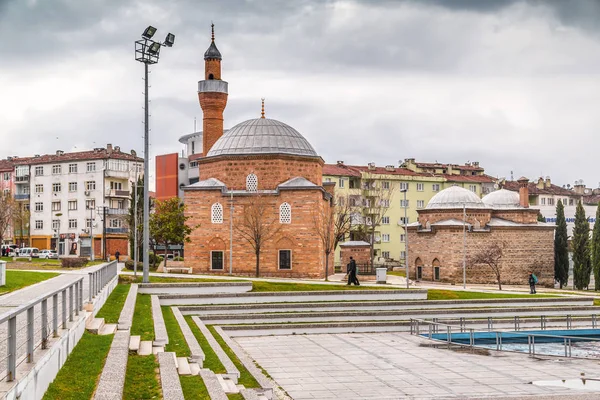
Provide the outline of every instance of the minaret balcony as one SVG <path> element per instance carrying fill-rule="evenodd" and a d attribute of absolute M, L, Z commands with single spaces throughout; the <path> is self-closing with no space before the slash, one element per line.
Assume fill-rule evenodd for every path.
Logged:
<path fill-rule="evenodd" d="M 203 80 L 198 82 L 198 93 L 212 92 L 223 93 L 228 94 L 228 82 L 221 80 Z"/>

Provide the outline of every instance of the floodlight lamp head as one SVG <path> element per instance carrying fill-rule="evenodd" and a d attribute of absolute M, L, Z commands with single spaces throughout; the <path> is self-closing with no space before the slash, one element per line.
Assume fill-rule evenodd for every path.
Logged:
<path fill-rule="evenodd" d="M 148 49 L 148 53 L 151 55 L 157 55 L 160 49 L 161 45 L 160 43 L 156 42 L 154 42 Z"/>
<path fill-rule="evenodd" d="M 144 31 L 142 35 L 143 37 L 147 39 L 151 39 L 156 32 L 157 29 L 152 26 L 148 26 Z"/>
<path fill-rule="evenodd" d="M 166 37 L 164 42 L 165 46 L 170 47 L 172 47 L 174 43 L 175 37 L 175 35 L 171 33 L 168 33 Z"/>

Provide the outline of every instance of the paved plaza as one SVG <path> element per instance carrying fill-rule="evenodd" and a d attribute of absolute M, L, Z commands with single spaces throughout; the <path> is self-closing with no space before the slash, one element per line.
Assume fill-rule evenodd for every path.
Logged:
<path fill-rule="evenodd" d="M 405 333 L 370 333 L 366 334 L 337 334 L 239 337 L 235 339 L 272 377 L 293 399 L 390 399 L 413 398 L 419 399 L 442 398 L 529 398 L 533 395 L 542 398 L 578 399 L 583 398 L 600 398 L 600 394 L 585 390 L 569 389 L 561 387 L 532 385 L 531 381 L 549 381 L 580 378 L 583 372 L 588 379 L 600 378 L 600 365 L 594 361 L 569 359 L 551 360 L 534 359 L 522 354 L 491 352 L 487 355 L 473 354 L 467 351 L 459 352 L 442 348 L 422 347 L 423 340 Z"/>

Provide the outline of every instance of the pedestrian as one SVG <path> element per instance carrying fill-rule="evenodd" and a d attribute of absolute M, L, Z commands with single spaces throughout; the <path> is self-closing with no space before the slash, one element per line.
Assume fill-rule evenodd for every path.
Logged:
<path fill-rule="evenodd" d="M 115 256 L 117 263 L 119 262 L 120 252 L 118 250 L 115 252 Z"/>
<path fill-rule="evenodd" d="M 530 294 L 536 294 L 536 290 L 535 286 L 537 282 L 537 278 L 533 272 L 531 272 L 528 279 L 529 284 L 530 288 Z"/>
<path fill-rule="evenodd" d="M 350 285 L 354 283 L 354 284 L 358 286 L 360 284 L 357 278 L 357 268 L 355 260 L 351 257 L 350 256 L 350 261 L 347 267 L 348 275 L 348 281 L 347 285 Z"/>

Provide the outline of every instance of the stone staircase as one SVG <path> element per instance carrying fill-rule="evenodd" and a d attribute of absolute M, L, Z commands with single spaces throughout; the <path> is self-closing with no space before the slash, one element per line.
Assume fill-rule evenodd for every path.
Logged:
<path fill-rule="evenodd" d="M 117 330 L 117 324 L 106 324 L 104 318 L 97 318 L 91 317 L 86 320 L 86 329 L 90 334 L 105 335 L 114 334 Z M 89 313 L 90 317 L 93 314 Z"/>

